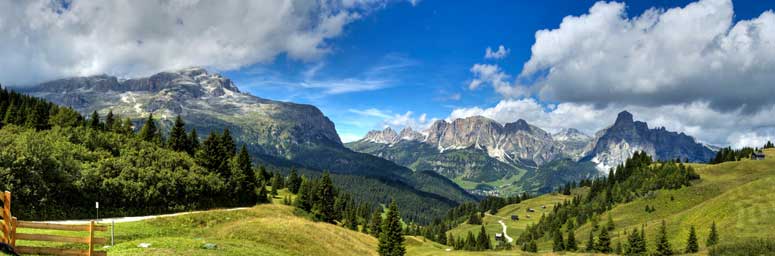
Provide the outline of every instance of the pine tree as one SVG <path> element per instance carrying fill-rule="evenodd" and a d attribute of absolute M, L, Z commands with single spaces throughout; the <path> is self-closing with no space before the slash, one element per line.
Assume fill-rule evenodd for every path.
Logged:
<path fill-rule="evenodd" d="M 216 133 L 211 131 L 210 135 L 205 140 L 202 145 L 202 150 L 196 154 L 196 159 L 199 164 L 210 172 L 220 174 L 223 179 L 227 180 L 230 178 L 230 174 L 227 170 L 229 169 L 224 165 L 228 162 L 228 158 L 220 142 L 220 138 Z M 265 185 L 268 181 L 264 181 Z"/>
<path fill-rule="evenodd" d="M 261 180 L 267 181 L 268 182 L 271 177 L 264 166 L 261 166 L 259 167 L 258 178 Z"/>
<path fill-rule="evenodd" d="M 351 210 L 345 213 L 345 223 L 348 229 L 349 228 L 351 230 L 358 231 L 358 225 L 356 215 L 354 211 Z"/>
<path fill-rule="evenodd" d="M 553 241 L 553 251 L 556 252 L 564 251 L 565 249 L 565 242 L 563 238 L 562 234 L 560 231 L 556 231 L 554 232 Z"/>
<path fill-rule="evenodd" d="M 578 246 L 575 239 L 575 235 L 573 231 L 574 230 L 569 230 L 567 236 L 566 242 L 565 249 L 569 251 L 574 251 L 578 250 Z"/>
<path fill-rule="evenodd" d="M 481 225 L 482 223 L 482 221 L 478 214 L 475 212 L 471 214 L 467 222 L 467 224 L 474 225 Z"/>
<path fill-rule="evenodd" d="M 226 128 L 220 137 L 221 141 L 221 144 L 226 154 L 229 158 L 235 155 L 236 153 L 236 147 L 233 139 L 228 128 Z"/>
<path fill-rule="evenodd" d="M 153 114 L 151 113 L 146 120 L 146 121 L 140 131 L 139 136 L 142 140 L 149 141 L 154 141 L 157 135 L 158 131 L 158 129 L 155 122 L 153 118 Z"/>
<path fill-rule="evenodd" d="M 466 239 L 465 240 L 465 244 L 464 249 L 467 250 L 472 251 L 477 250 L 477 247 L 476 238 L 473 233 L 474 232 L 469 231 Z"/>
<path fill-rule="evenodd" d="M 188 143 L 188 138 L 185 129 L 185 124 L 182 119 L 181 116 L 177 116 L 174 123 L 173 127 L 170 131 L 168 143 L 169 148 L 176 151 L 187 151 L 189 142 Z"/>
<path fill-rule="evenodd" d="M 336 213 L 334 210 L 334 205 L 336 194 L 334 190 L 333 184 L 328 171 L 325 171 L 321 178 L 317 188 L 316 195 L 317 199 L 313 205 L 313 212 L 316 216 L 316 217 L 325 222 L 334 223 Z"/>
<path fill-rule="evenodd" d="M 486 250 L 491 249 L 491 245 L 489 237 L 486 232 L 484 225 L 482 225 L 479 233 L 477 237 L 477 249 L 480 250 Z"/>
<path fill-rule="evenodd" d="M 538 248 L 536 243 L 535 240 L 531 240 L 528 244 L 528 252 L 532 252 L 534 253 L 538 252 Z"/>
<path fill-rule="evenodd" d="M 299 176 L 298 177 L 297 172 L 295 168 L 292 168 L 287 180 L 287 186 L 290 192 L 295 194 L 298 193 L 299 188 L 301 184 L 301 180 Z"/>
<path fill-rule="evenodd" d="M 585 248 L 587 252 L 594 252 L 596 247 L 595 248 L 595 244 L 594 235 L 592 231 L 589 232 L 589 237 L 586 244 Z"/>
<path fill-rule="evenodd" d="M 19 124 L 20 119 L 20 115 L 18 111 L 18 107 L 16 105 L 14 100 L 12 100 L 6 110 L 3 122 L 4 125 Z"/>
<path fill-rule="evenodd" d="M 187 141 L 188 145 L 186 147 L 186 152 L 193 156 L 199 148 L 200 144 L 197 132 L 195 128 L 193 128 L 189 134 L 188 137 Z"/>
<path fill-rule="evenodd" d="M 257 200 L 255 201 L 259 204 L 268 203 L 270 202 L 266 188 L 264 183 L 259 183 L 258 186 L 256 194 Z"/>
<path fill-rule="evenodd" d="M 311 181 L 303 177 L 301 184 L 298 194 L 297 192 L 297 197 L 294 203 L 296 207 L 309 212 L 312 208 L 312 199 L 311 195 L 312 191 L 312 186 Z"/>
<path fill-rule="evenodd" d="M 385 221 L 384 221 L 379 239 L 378 251 L 381 256 L 401 256 L 405 255 L 406 251 L 404 244 L 403 230 L 402 229 L 398 207 L 396 202 L 393 199 L 389 207 Z"/>
<path fill-rule="evenodd" d="M 642 238 L 637 229 L 633 229 L 632 234 L 631 232 L 628 236 L 628 244 L 626 252 L 627 255 L 634 255 L 643 254 L 646 252 L 645 243 L 640 239 Z"/>
<path fill-rule="evenodd" d="M 97 112 L 98 111 L 93 111 L 89 120 L 89 127 L 93 129 L 100 130 L 102 129 L 102 125 L 101 125 L 99 116 Z"/>
<path fill-rule="evenodd" d="M 673 255 L 673 252 L 670 245 L 667 237 L 666 224 L 664 220 L 663 220 L 658 234 L 656 240 L 656 255 L 664 256 L 669 255 Z"/>
<path fill-rule="evenodd" d="M 236 170 L 234 170 L 231 176 L 235 186 L 239 188 L 235 191 L 235 195 L 241 204 L 247 204 L 255 202 L 257 200 L 255 194 L 249 192 L 255 190 L 256 186 L 254 173 L 250 157 L 247 152 L 244 143 L 236 159 Z"/>
<path fill-rule="evenodd" d="M 280 189 L 280 187 L 281 179 L 279 174 L 275 174 L 271 180 L 271 194 L 272 196 L 276 196 L 278 193 L 278 189 Z"/>
<path fill-rule="evenodd" d="M 687 246 L 685 250 L 686 253 L 694 253 L 698 252 L 699 248 L 698 241 L 696 234 L 696 232 L 694 226 L 691 226 L 689 236 L 687 240 Z"/>
<path fill-rule="evenodd" d="M 711 226 L 710 232 L 707 240 L 706 245 L 709 247 L 717 245 L 719 241 L 719 239 L 718 230 L 717 232 L 715 221 L 714 221 Z"/>
<path fill-rule="evenodd" d="M 119 132 L 122 134 L 127 135 L 132 135 L 134 132 L 134 126 L 130 118 L 126 118 L 121 126 L 122 128 L 123 129 Z"/>
<path fill-rule="evenodd" d="M 105 122 L 105 126 L 106 130 L 114 131 L 115 129 L 114 130 L 116 123 L 116 119 L 113 112 L 112 113 L 112 109 L 110 109 L 106 117 Z"/>
<path fill-rule="evenodd" d="M 453 235 L 450 233 L 448 236 L 446 241 L 447 241 L 446 245 L 451 246 L 449 247 L 457 248 L 456 241 Z"/>
<path fill-rule="evenodd" d="M 610 245 L 611 240 L 610 239 L 608 231 L 606 228 L 602 228 L 600 232 L 596 245 L 596 250 L 603 253 L 608 253 L 612 252 L 612 249 Z"/>
<path fill-rule="evenodd" d="M 378 238 L 380 237 L 382 221 L 382 215 L 381 217 L 382 212 L 378 210 L 379 211 L 374 211 L 373 215 L 372 213 L 369 229 L 371 235 Z"/>

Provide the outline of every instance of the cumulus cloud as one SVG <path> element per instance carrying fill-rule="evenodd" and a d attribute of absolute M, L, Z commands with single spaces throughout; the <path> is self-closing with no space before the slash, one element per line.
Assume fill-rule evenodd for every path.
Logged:
<path fill-rule="evenodd" d="M 523 119 L 532 124 L 551 132 L 555 132 L 562 128 L 577 128 L 590 135 L 614 123 L 618 112 L 626 110 L 634 114 L 635 119 L 647 122 L 651 128 L 658 127 L 664 127 L 669 130 L 686 133 L 704 143 L 715 145 L 730 145 L 735 147 L 748 146 L 760 147 L 768 140 L 775 137 L 775 119 L 771 118 L 775 113 L 775 106 L 770 106 L 752 114 L 746 114 L 742 107 L 732 111 L 721 111 L 712 109 L 709 103 L 705 102 L 665 105 L 654 107 L 631 105 L 612 105 L 602 108 L 598 108 L 591 104 L 577 103 L 561 103 L 551 107 L 544 106 L 534 99 L 529 98 L 516 100 L 507 99 L 490 108 L 484 108 L 476 107 L 455 109 L 447 119 L 451 120 L 479 115 L 493 119 L 501 123 L 513 122 L 519 119 Z"/>
<path fill-rule="evenodd" d="M 380 119 L 378 127 L 373 128 L 379 128 L 390 127 L 396 130 L 399 130 L 406 127 L 410 127 L 415 130 L 421 131 L 429 127 L 434 122 L 438 120 L 437 118 L 428 118 L 426 112 L 416 116 L 413 111 L 408 111 L 403 114 L 395 114 L 388 110 L 381 110 L 373 108 L 372 108 L 362 110 L 356 109 L 349 109 L 350 112 L 366 117 L 376 118 Z"/>
<path fill-rule="evenodd" d="M 586 15 L 565 17 L 558 28 L 536 31 L 531 58 L 524 65 L 519 77 L 536 81 L 531 91 L 544 100 L 595 104 L 601 106 L 608 104 L 631 104 L 645 106 L 657 106 L 702 101 L 715 110 L 730 111 L 742 107 L 751 112 L 775 103 L 775 45 L 775 13 L 767 11 L 752 19 L 733 22 L 734 13 L 731 0 L 701 0 L 681 8 L 661 9 L 650 9 L 633 18 L 628 18 L 625 4 L 613 2 L 598 2 L 592 6 Z"/>
<path fill-rule="evenodd" d="M 487 47 L 485 53 L 485 59 L 500 59 L 504 58 L 509 54 L 510 50 L 506 48 L 502 45 L 501 45 L 497 48 L 498 49 L 494 51 L 489 47 Z"/>
<path fill-rule="evenodd" d="M 511 76 L 503 71 L 498 65 L 488 64 L 476 64 L 469 70 L 473 73 L 474 77 L 469 84 L 469 89 L 474 90 L 484 85 L 492 85 L 496 92 L 497 92 L 505 97 L 517 97 L 524 96 L 527 92 L 524 87 L 515 86 L 511 80 Z"/>
<path fill-rule="evenodd" d="M 80 1 L 31 0 L 27 1 L 0 1 L 0 67 L 0 81 L 20 85 L 35 83 L 59 77 L 88 75 L 107 73 L 122 76 L 146 75 L 157 71 L 194 66 L 204 66 L 220 70 L 230 70 L 252 64 L 270 61 L 282 53 L 293 59 L 308 60 L 317 59 L 331 50 L 326 41 L 342 34 L 345 26 L 373 10 L 384 5 L 386 1 L 368 0 L 317 1 L 313 0 L 294 1 L 282 0 L 236 2 L 228 1 Z"/>

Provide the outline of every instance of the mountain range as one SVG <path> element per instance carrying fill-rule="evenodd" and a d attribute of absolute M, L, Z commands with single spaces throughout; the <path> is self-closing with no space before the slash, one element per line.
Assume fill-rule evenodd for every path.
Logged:
<path fill-rule="evenodd" d="M 645 122 L 635 121 L 629 112 L 623 110 L 612 125 L 598 132 L 592 137 L 572 128 L 563 129 L 552 134 L 521 119 L 511 123 L 502 124 L 482 116 L 475 116 L 448 121 L 440 120 L 433 123 L 426 130 L 419 132 L 406 128 L 397 133 L 389 127 L 381 131 L 371 131 L 363 139 L 346 144 L 351 149 L 381 157 L 416 170 L 433 170 L 457 182 L 473 192 L 486 194 L 493 190 L 501 192 L 547 191 L 563 182 L 607 173 L 610 168 L 622 163 L 636 151 L 644 151 L 660 160 L 679 159 L 692 162 L 705 162 L 714 156 L 713 150 L 697 142 L 691 136 L 668 131 L 664 128 L 650 129 Z"/>
<path fill-rule="evenodd" d="M 148 77 L 124 79 L 106 75 L 60 79 L 31 87 L 15 89 L 34 96 L 44 98 L 58 104 L 71 107 L 85 115 L 95 110 L 103 117 L 110 111 L 124 118 L 130 118 L 138 129 L 151 113 L 166 131 L 178 115 L 184 119 L 187 127 L 194 128 L 203 139 L 209 132 L 219 132 L 228 128 L 238 144 L 245 144 L 250 154 L 262 164 L 274 167 L 280 171 L 287 172 L 291 167 L 300 168 L 309 175 L 315 175 L 325 170 L 332 172 L 338 185 L 360 199 L 385 203 L 393 198 L 406 207 L 405 213 L 417 221 L 429 221 L 430 214 L 443 214 L 448 209 L 460 203 L 477 199 L 454 183 L 433 172 L 412 170 L 384 159 L 367 154 L 352 151 L 343 145 L 335 129 L 335 125 L 316 106 L 270 100 L 254 96 L 240 91 L 230 79 L 201 68 L 189 68 L 155 74 Z"/>

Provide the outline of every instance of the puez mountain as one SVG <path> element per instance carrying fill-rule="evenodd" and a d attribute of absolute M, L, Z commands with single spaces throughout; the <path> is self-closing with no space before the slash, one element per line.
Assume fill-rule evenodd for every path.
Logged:
<path fill-rule="evenodd" d="M 451 121 L 439 120 L 420 133 L 405 127 L 399 134 L 389 127 L 381 131 L 371 131 L 362 140 L 345 144 L 356 151 L 372 154 L 392 161 L 415 170 L 433 170 L 455 181 L 469 191 L 480 194 L 506 194 L 524 192 L 547 192 L 566 182 L 606 174 L 610 168 L 622 163 L 636 151 L 644 151 L 660 160 L 678 159 L 694 162 L 705 162 L 715 155 L 713 151 L 686 135 L 668 131 L 663 128 L 651 129 L 643 122 L 635 122 L 629 112 L 624 111 L 619 114 L 614 124 L 598 132 L 593 138 L 573 128 L 564 129 L 555 134 L 551 134 L 520 119 L 515 122 L 503 124 L 481 116 L 475 116 Z"/>
<path fill-rule="evenodd" d="M 343 145 L 332 122 L 315 106 L 263 99 L 240 91 L 231 80 L 217 73 L 211 73 L 201 68 L 189 68 L 180 70 L 160 73 L 148 77 L 124 79 L 106 75 L 60 79 L 29 88 L 16 88 L 28 94 L 46 99 L 64 106 L 69 106 L 86 115 L 96 110 L 103 117 L 110 111 L 123 118 L 130 117 L 138 128 L 151 113 L 166 131 L 176 116 L 182 116 L 188 128 L 195 128 L 202 139 L 211 131 L 220 132 L 227 127 L 238 144 L 246 144 L 251 155 L 262 163 L 286 173 L 291 167 L 302 168 L 301 173 L 309 175 L 317 175 L 324 170 L 332 171 L 336 184 L 359 199 L 377 203 L 385 203 L 394 197 L 402 206 L 404 217 L 421 222 L 430 220 L 434 215 L 446 213 L 446 210 L 462 202 L 475 200 L 475 197 L 447 179 L 431 171 L 414 171 L 378 157 L 352 151 Z"/>

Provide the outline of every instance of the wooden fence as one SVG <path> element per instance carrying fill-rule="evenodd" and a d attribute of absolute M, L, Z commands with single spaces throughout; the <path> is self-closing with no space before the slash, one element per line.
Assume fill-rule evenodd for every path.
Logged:
<path fill-rule="evenodd" d="M 5 192 L 2 197 L 3 205 L 3 210 L 2 215 L 4 222 L 2 226 L 3 236 L 3 241 L 13 247 L 17 253 L 22 254 L 66 255 L 106 256 L 108 252 L 102 251 L 95 251 L 95 245 L 107 243 L 107 239 L 95 237 L 95 232 L 100 231 L 107 231 L 107 227 L 95 225 L 94 220 L 86 225 L 70 225 L 54 224 L 37 222 L 19 221 L 12 217 L 10 210 L 11 192 Z M 42 247 L 20 246 L 15 246 L 18 240 L 84 244 L 88 245 L 88 250 L 72 249 Z M 55 235 L 15 233 L 17 228 L 24 228 L 29 229 L 90 232 L 87 237 L 75 237 Z"/>

